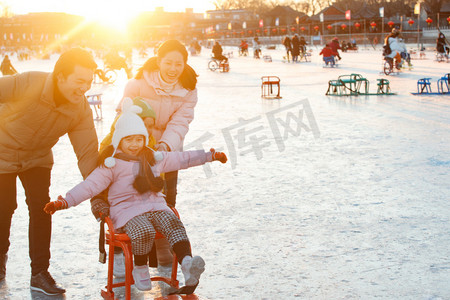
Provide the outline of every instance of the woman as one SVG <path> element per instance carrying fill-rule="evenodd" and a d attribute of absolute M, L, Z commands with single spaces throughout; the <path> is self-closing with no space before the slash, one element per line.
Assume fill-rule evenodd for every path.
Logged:
<path fill-rule="evenodd" d="M 176 40 L 168 40 L 160 45 L 157 51 L 157 56 L 148 59 L 138 71 L 135 78 L 129 80 L 125 88 L 123 98 L 143 97 L 156 112 L 156 117 L 152 132 L 156 142 L 155 149 L 161 151 L 182 151 L 184 139 L 189 129 L 189 125 L 194 117 L 194 109 L 197 102 L 197 74 L 187 63 L 188 53 L 184 45 Z M 167 206 L 174 207 L 176 202 L 178 171 L 165 173 L 165 188 Z M 156 246 L 158 257 L 159 265 L 166 265 L 172 263 L 172 256 L 166 239 L 158 239 Z M 121 109 L 120 103 L 117 110 Z"/>
<path fill-rule="evenodd" d="M 444 34 L 440 32 L 436 42 L 436 49 L 438 53 L 447 54 L 448 56 L 450 48 L 447 46 L 447 42 Z"/>

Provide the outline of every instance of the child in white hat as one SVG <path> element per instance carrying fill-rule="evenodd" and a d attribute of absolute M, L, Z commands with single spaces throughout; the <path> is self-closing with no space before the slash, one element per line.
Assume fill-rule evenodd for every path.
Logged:
<path fill-rule="evenodd" d="M 228 160 L 223 152 L 216 152 L 212 148 L 208 153 L 202 150 L 178 152 L 156 152 L 146 147 L 148 140 L 148 133 L 143 121 L 137 114 L 142 110 L 130 101 L 124 101 L 122 114 L 117 121 L 112 139 L 112 144 L 100 153 L 100 165 L 83 181 L 70 190 L 65 197 L 59 196 L 58 200 L 50 202 L 43 208 L 46 213 L 52 214 L 56 211 L 77 205 L 84 201 L 93 197 L 109 187 L 108 200 L 110 207 L 110 216 L 116 229 L 120 228 L 127 233 L 131 240 L 135 266 L 132 272 L 136 287 L 141 290 L 151 290 L 151 283 L 147 259 L 152 246 L 156 231 L 161 232 L 168 240 L 179 261 L 185 280 L 185 286 L 196 286 L 204 269 L 205 262 L 201 257 L 197 256 L 192 257 L 190 243 L 183 225 L 166 203 L 162 193 L 163 183 L 160 173 L 184 169 L 204 164 L 216 160 L 224 163 Z"/>

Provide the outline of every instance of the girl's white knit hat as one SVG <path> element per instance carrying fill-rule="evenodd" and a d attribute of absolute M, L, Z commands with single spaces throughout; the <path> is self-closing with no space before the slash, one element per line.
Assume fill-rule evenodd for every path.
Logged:
<path fill-rule="evenodd" d="M 112 145 L 114 148 L 114 152 L 111 157 L 105 158 L 105 167 L 111 168 L 115 165 L 115 161 L 114 156 L 116 152 L 121 140 L 125 137 L 133 135 L 143 135 L 145 138 L 144 146 L 148 144 L 148 132 L 142 119 L 138 114 L 142 112 L 142 108 L 133 104 L 133 102 L 130 98 L 126 98 L 123 102 L 122 107 L 122 113 L 116 123 L 114 133 L 112 139 Z"/>

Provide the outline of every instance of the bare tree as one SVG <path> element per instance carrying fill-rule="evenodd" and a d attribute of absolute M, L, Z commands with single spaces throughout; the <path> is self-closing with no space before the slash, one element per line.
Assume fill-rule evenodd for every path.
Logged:
<path fill-rule="evenodd" d="M 0 1 L 0 17 L 12 17 L 13 15 L 11 8 L 7 5 Z"/>

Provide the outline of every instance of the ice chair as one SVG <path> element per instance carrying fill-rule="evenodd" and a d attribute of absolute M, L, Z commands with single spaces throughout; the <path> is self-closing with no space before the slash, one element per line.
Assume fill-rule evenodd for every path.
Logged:
<path fill-rule="evenodd" d="M 96 116 L 96 120 L 101 120 L 102 118 L 102 93 L 98 93 L 94 94 L 86 95 L 86 99 L 87 98 L 89 104 L 94 107 L 94 109 Z"/>
<path fill-rule="evenodd" d="M 131 300 L 131 287 L 134 283 L 134 280 L 132 276 L 133 264 L 133 256 L 131 250 L 131 241 L 126 233 L 117 233 L 114 229 L 111 219 L 108 217 L 104 219 L 108 229 L 105 234 L 105 241 L 109 246 L 108 269 L 107 285 L 101 291 L 101 296 L 105 299 L 112 300 L 116 299 L 114 296 L 113 288 L 125 286 L 125 300 Z M 114 252 L 114 247 L 120 247 L 123 251 L 125 258 L 125 280 L 123 281 L 113 283 Z M 151 281 L 163 281 L 175 289 L 179 289 L 179 282 L 177 278 L 178 263 L 176 255 L 174 253 L 173 258 L 171 276 L 167 277 L 157 276 L 151 277 Z M 165 238 L 161 233 L 157 232 L 155 238 L 156 239 Z M 177 217 L 179 218 L 179 214 L 175 208 L 171 208 Z"/>
<path fill-rule="evenodd" d="M 262 76 L 261 78 L 262 82 L 261 87 L 261 97 L 264 98 L 274 98 L 278 99 L 282 98 L 280 95 L 280 78 L 277 76 Z M 277 87 L 277 93 L 275 94 L 273 90 L 274 85 L 275 86 Z"/>
<path fill-rule="evenodd" d="M 385 79 L 377 79 L 377 94 L 387 94 L 391 93 L 391 92 L 390 88 L 389 83 L 390 85 L 389 80 Z"/>
<path fill-rule="evenodd" d="M 428 93 L 432 93 L 431 86 L 430 78 L 422 78 L 417 81 L 417 86 L 418 92 L 419 94 Z"/>
<path fill-rule="evenodd" d="M 450 73 L 447 73 L 437 81 L 438 93 L 444 94 L 445 93 L 450 93 L 449 85 L 450 81 Z"/>

